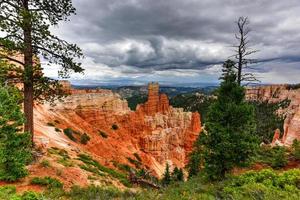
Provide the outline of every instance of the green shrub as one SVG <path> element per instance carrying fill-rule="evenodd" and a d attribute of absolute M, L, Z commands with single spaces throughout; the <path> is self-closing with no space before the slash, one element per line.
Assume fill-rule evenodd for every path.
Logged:
<path fill-rule="evenodd" d="M 55 127 L 54 123 L 50 122 L 48 122 L 47 125 L 50 126 Z"/>
<path fill-rule="evenodd" d="M 76 133 L 77 132 L 73 132 L 75 131 L 70 128 L 67 128 L 63 130 L 65 135 L 70 139 L 75 142 L 78 140 L 72 135 Z"/>
<path fill-rule="evenodd" d="M 13 197 L 17 195 L 15 195 L 16 193 L 16 187 L 14 186 L 7 185 L 5 186 L 0 187 L 0 199 L 3 200 L 9 200 L 13 198 Z"/>
<path fill-rule="evenodd" d="M 21 196 L 21 200 L 41 200 L 40 195 L 32 191 L 27 191 Z"/>
<path fill-rule="evenodd" d="M 85 133 L 81 135 L 80 139 L 80 143 L 86 145 L 90 139 L 90 137 Z"/>
<path fill-rule="evenodd" d="M 133 154 L 138 161 L 141 162 L 142 160 L 138 153 L 135 153 Z"/>
<path fill-rule="evenodd" d="M 57 132 L 61 132 L 61 130 L 59 128 L 55 127 L 55 131 Z"/>
<path fill-rule="evenodd" d="M 60 124 L 60 121 L 56 120 L 54 120 L 55 123 Z"/>
<path fill-rule="evenodd" d="M 125 172 L 129 172 L 133 169 L 128 165 L 126 164 L 122 164 L 115 161 L 113 161 L 113 165 L 120 170 Z"/>
<path fill-rule="evenodd" d="M 300 170 L 298 169 L 286 171 L 282 173 L 277 173 L 270 169 L 266 169 L 259 172 L 250 171 L 238 176 L 232 178 L 227 181 L 223 190 L 223 198 L 226 199 L 229 197 L 232 197 L 230 199 L 290 199 L 299 199 L 300 192 L 299 187 L 300 174 Z"/>
<path fill-rule="evenodd" d="M 257 162 L 269 165 L 270 166 L 275 169 L 278 169 L 283 167 L 287 165 L 288 161 L 287 154 L 287 150 L 283 147 L 278 146 L 271 148 L 273 147 L 267 146 L 263 146 L 259 148 L 259 150 L 253 160 L 255 161 L 253 162 Z"/>
<path fill-rule="evenodd" d="M 118 130 L 119 127 L 117 126 L 119 125 L 113 124 L 112 126 L 112 130 Z"/>
<path fill-rule="evenodd" d="M 35 177 L 31 180 L 31 184 L 37 185 L 46 186 L 50 189 L 51 188 L 62 188 L 63 186 L 63 184 L 58 180 L 54 178 L 50 177 L 46 176 L 48 177 L 39 178 L 41 177 Z"/>
<path fill-rule="evenodd" d="M 23 195 L 18 195 L 16 192 L 16 187 L 14 186 L 2 186 L 4 187 L 0 187 L 0 199 L 3 200 L 42 200 L 41 195 L 32 191 L 27 191 L 22 194 Z"/>
<path fill-rule="evenodd" d="M 46 160 L 42 160 L 41 165 L 42 167 L 46 168 L 50 167 L 50 162 L 49 161 L 45 159 Z"/>
<path fill-rule="evenodd" d="M 24 125 L 24 117 L 21 108 L 20 103 L 22 98 L 20 92 L 16 88 L 6 87 L 2 87 L 0 84 L 0 150 L 0 180 L 11 181 L 15 181 L 26 176 L 28 172 L 26 168 L 26 164 L 31 160 L 31 134 L 27 133 L 23 133 L 20 128 Z"/>
<path fill-rule="evenodd" d="M 286 153 L 286 149 L 283 147 L 282 147 L 276 146 L 278 147 L 274 147 L 273 150 L 274 151 L 273 158 L 271 163 L 271 167 L 275 169 L 278 169 L 286 166 L 288 162 L 288 161 Z"/>
<path fill-rule="evenodd" d="M 135 165 L 136 168 L 141 168 L 139 167 L 143 164 L 141 162 L 133 159 L 129 157 L 127 157 L 127 159 L 131 164 Z"/>
<path fill-rule="evenodd" d="M 107 133 L 103 132 L 104 131 L 99 131 L 100 136 L 104 137 L 102 138 L 107 138 L 108 137 Z"/>
<path fill-rule="evenodd" d="M 293 155 L 295 159 L 300 160 L 300 142 L 299 141 L 295 139 L 293 142 L 292 147 L 292 155 Z"/>

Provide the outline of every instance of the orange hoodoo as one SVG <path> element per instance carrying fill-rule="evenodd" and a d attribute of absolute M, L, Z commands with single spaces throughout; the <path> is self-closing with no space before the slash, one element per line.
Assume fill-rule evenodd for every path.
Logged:
<path fill-rule="evenodd" d="M 159 91 L 159 84 L 157 83 L 149 83 L 148 86 L 148 98 L 147 102 L 143 105 L 142 106 L 146 115 L 153 115 L 158 112 L 166 114 L 169 110 L 169 100 L 167 95 L 165 94 L 160 94 Z"/>

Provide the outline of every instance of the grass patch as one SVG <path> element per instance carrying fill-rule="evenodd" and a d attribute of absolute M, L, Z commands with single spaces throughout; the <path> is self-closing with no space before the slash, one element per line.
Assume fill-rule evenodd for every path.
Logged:
<path fill-rule="evenodd" d="M 115 178 L 117 178 L 123 184 L 128 187 L 132 186 L 131 185 L 127 179 L 127 177 L 126 175 L 109 168 L 102 165 L 98 162 L 92 159 L 89 155 L 83 154 L 79 154 L 78 157 L 78 159 L 87 165 L 87 167 L 91 167 L 92 166 L 101 171 L 102 172 L 104 172 Z"/>
<path fill-rule="evenodd" d="M 92 173 L 96 175 L 103 176 L 105 175 L 103 172 L 99 171 L 99 169 L 93 166 L 87 165 L 79 165 L 80 168 L 84 170 Z"/>
<path fill-rule="evenodd" d="M 57 162 L 61 164 L 66 167 L 70 167 L 74 166 L 74 163 L 69 159 L 63 157 L 61 158 L 57 161 Z"/>
<path fill-rule="evenodd" d="M 67 151 L 63 149 L 60 149 L 56 147 L 51 147 L 53 148 L 48 149 L 48 153 L 56 155 L 60 157 L 57 162 L 65 166 L 66 167 L 70 167 L 74 166 L 74 164 L 71 160 L 70 156 L 69 156 Z"/>
<path fill-rule="evenodd" d="M 41 195 L 32 191 L 27 191 L 22 194 L 17 194 L 16 191 L 16 187 L 14 186 L 3 186 L 1 187 L 0 188 L 0 199 L 3 200 L 42 200 Z"/>
<path fill-rule="evenodd" d="M 103 132 L 104 131 L 99 131 L 99 135 L 104 138 L 108 138 L 108 137 L 107 133 Z"/>
<path fill-rule="evenodd" d="M 45 159 L 41 161 L 43 162 L 40 163 L 41 166 L 45 168 L 49 168 L 51 166 L 49 161 Z"/>
<path fill-rule="evenodd" d="M 56 147 L 50 147 L 52 148 L 48 149 L 48 153 L 58 155 L 64 158 L 69 159 L 70 159 L 70 158 L 67 151 L 63 149 L 60 149 Z"/>
<path fill-rule="evenodd" d="M 81 188 L 77 186 L 73 186 L 71 190 L 67 195 L 70 198 L 68 199 L 77 200 L 100 199 L 106 200 L 119 199 L 126 199 L 131 196 L 132 193 L 126 192 L 122 192 L 116 188 L 112 187 L 108 188 L 104 188 L 99 186 L 90 186 L 85 188 Z"/>
<path fill-rule="evenodd" d="M 42 177 L 44 178 L 39 177 L 35 177 L 31 180 L 31 184 L 45 186 L 49 189 L 54 188 L 62 188 L 63 186 L 63 184 L 58 180 L 54 178 L 50 177 L 46 176 L 48 177 Z"/>

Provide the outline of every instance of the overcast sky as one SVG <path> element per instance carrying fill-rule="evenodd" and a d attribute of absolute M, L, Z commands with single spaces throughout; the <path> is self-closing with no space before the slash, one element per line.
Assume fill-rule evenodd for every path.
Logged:
<path fill-rule="evenodd" d="M 70 18 L 70 22 L 64 23 L 52 30 L 62 38 L 79 45 L 83 50 L 85 57 L 82 62 L 85 69 L 85 75 L 72 74 L 71 79 L 74 84 L 116 84 L 120 83 L 129 84 L 143 84 L 150 81 L 159 81 L 165 84 L 177 84 L 216 83 L 220 74 L 221 63 L 233 54 L 232 45 L 237 44 L 234 35 L 237 29 L 235 22 L 239 16 L 248 16 L 250 20 L 250 38 L 253 48 L 261 50 L 252 57 L 262 61 L 255 66 L 258 78 L 264 83 L 295 83 L 300 82 L 300 0 L 182 0 L 74 0 L 74 5 L 77 10 L 77 15 Z M 45 71 L 48 76 L 57 77 L 57 69 L 46 67 Z"/>

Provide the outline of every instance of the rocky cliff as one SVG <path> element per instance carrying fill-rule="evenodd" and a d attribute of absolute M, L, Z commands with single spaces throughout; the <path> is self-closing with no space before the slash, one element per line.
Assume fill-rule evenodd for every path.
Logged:
<path fill-rule="evenodd" d="M 275 133 L 274 142 L 280 143 L 284 145 L 291 145 L 294 139 L 300 140 L 300 108 L 299 110 L 300 102 L 300 88 L 289 86 L 291 85 L 268 85 L 270 86 L 265 86 L 251 87 L 247 88 L 246 98 L 252 100 L 259 100 L 273 102 L 279 102 L 287 99 L 291 101 L 289 106 L 286 110 L 281 110 L 278 112 L 283 112 L 287 115 L 284 125 L 284 132 L 282 138 L 278 139 L 278 131 Z"/>
<path fill-rule="evenodd" d="M 136 111 L 132 111 L 128 108 L 127 101 L 121 99 L 119 95 L 109 90 L 77 90 L 72 88 L 68 82 L 63 82 L 64 88 L 70 95 L 61 102 L 56 102 L 56 106 L 46 105 L 36 105 L 34 110 L 35 118 L 36 135 L 35 139 L 38 144 L 48 148 L 52 146 L 59 146 L 74 152 L 85 151 L 91 154 L 101 163 L 112 168 L 114 163 L 127 164 L 134 167 L 137 155 L 140 157 L 142 165 L 153 173 L 154 175 L 161 176 L 167 162 L 173 167 L 178 167 L 183 168 L 187 161 L 187 156 L 192 149 L 192 145 L 200 132 L 201 128 L 200 113 L 183 112 L 183 109 L 170 107 L 167 95 L 159 93 L 159 86 L 156 82 L 148 85 L 148 101 L 144 104 L 138 106 Z M 54 127 L 49 126 L 49 122 L 55 122 L 56 129 L 62 130 L 66 128 L 71 128 L 79 132 L 88 134 L 91 138 L 87 145 L 83 145 L 78 142 L 72 141 L 61 132 L 55 131 Z M 107 137 L 102 137 L 104 133 Z"/>

